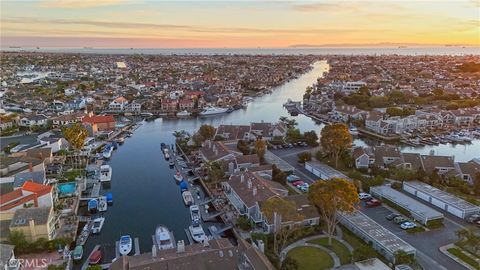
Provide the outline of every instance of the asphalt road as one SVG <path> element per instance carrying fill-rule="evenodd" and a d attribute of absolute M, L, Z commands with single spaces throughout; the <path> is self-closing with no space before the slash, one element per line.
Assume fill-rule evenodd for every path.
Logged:
<path fill-rule="evenodd" d="M 369 208 L 362 207 L 361 211 L 378 223 L 417 249 L 417 261 L 427 270 L 460 270 L 467 269 L 439 251 L 439 247 L 455 242 L 457 239 L 455 232 L 464 226 L 465 222 L 448 214 L 445 215 L 444 224 L 445 226 L 442 228 L 414 234 L 410 234 L 400 228 L 399 225 L 385 219 L 385 216 L 392 212 L 392 211 L 382 206 L 381 207 Z M 286 149 L 269 150 L 296 168 L 295 174 L 299 176 L 304 182 L 311 183 L 315 182 L 317 177 L 305 169 L 298 161 L 297 154 L 312 149 L 305 147 L 295 147 Z"/>

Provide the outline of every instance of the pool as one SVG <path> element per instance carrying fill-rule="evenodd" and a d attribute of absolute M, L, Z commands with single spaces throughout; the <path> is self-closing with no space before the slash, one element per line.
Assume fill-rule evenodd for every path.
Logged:
<path fill-rule="evenodd" d="M 57 187 L 59 195 L 59 197 L 63 197 L 70 196 L 74 195 L 76 191 L 76 183 L 74 182 L 70 182 L 66 183 L 58 184 Z"/>

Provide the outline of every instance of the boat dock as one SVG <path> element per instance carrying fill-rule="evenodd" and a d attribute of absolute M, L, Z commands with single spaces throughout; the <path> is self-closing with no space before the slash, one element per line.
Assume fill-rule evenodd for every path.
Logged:
<path fill-rule="evenodd" d="M 137 236 L 135 239 L 134 237 L 134 247 L 135 251 L 134 255 L 136 256 L 141 254 L 140 253 L 139 238 Z"/>
<path fill-rule="evenodd" d="M 90 218 L 87 223 L 82 230 L 81 234 L 80 235 L 77 239 L 76 244 L 77 245 L 83 246 L 87 240 L 91 232 L 91 229 L 93 225 L 93 222 Z"/>
<path fill-rule="evenodd" d="M 89 264 L 89 259 L 95 251 L 99 250 L 101 246 L 100 245 L 96 245 L 91 252 L 85 261 L 81 268 L 82 270 L 86 270 L 88 268 Z"/>
<path fill-rule="evenodd" d="M 140 255 L 140 251 L 139 238 L 137 237 L 136 236 L 133 240 L 134 256 Z M 116 241 L 115 244 L 115 259 L 119 259 L 121 257 L 119 249 L 119 241 Z"/>
<path fill-rule="evenodd" d="M 194 241 L 190 233 L 188 228 L 183 230 L 185 231 L 189 244 L 190 244 L 190 245 L 194 243 Z"/>

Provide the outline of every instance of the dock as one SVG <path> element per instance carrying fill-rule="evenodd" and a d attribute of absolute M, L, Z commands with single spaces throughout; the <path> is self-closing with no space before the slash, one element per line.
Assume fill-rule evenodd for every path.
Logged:
<path fill-rule="evenodd" d="M 135 239 L 134 237 L 134 242 L 135 254 L 134 254 L 135 256 L 140 255 L 140 252 L 139 239 L 137 236 Z"/>
<path fill-rule="evenodd" d="M 100 245 L 96 245 L 91 252 L 87 258 L 87 259 L 84 263 L 81 268 L 82 270 L 86 270 L 88 268 L 89 264 L 89 260 L 88 260 L 92 254 L 96 251 L 100 249 Z"/>
<path fill-rule="evenodd" d="M 194 243 L 193 239 L 190 233 L 188 228 L 183 230 L 185 231 L 189 244 L 190 244 L 190 245 Z"/>

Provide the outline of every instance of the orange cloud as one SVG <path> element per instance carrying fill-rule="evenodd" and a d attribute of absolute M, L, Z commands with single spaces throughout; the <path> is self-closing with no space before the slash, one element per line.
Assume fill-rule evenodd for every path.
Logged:
<path fill-rule="evenodd" d="M 102 6 L 106 6 L 119 4 L 123 2 L 127 2 L 124 0 L 45 0 L 40 2 L 39 6 L 41 7 L 48 8 L 88 8 Z"/>

